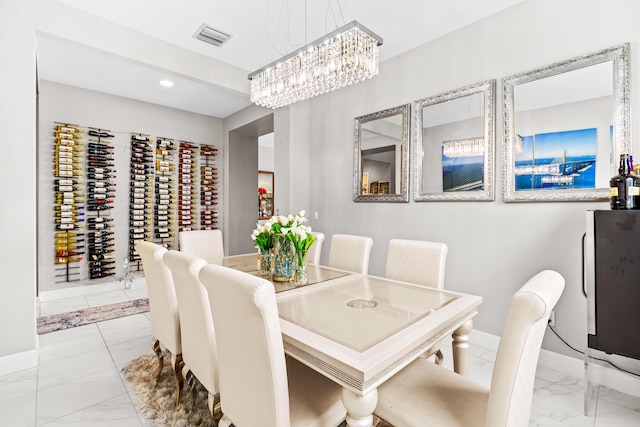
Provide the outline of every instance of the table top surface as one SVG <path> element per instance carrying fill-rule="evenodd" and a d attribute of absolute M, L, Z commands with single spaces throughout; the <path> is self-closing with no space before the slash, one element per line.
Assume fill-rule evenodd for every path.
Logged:
<path fill-rule="evenodd" d="M 316 286 L 303 293 L 289 293 L 278 296 L 278 309 L 280 318 L 360 352 L 368 349 L 379 342 L 423 318 L 428 316 L 460 296 L 422 286 L 414 286 L 371 276 L 353 274 L 323 286 Z"/>

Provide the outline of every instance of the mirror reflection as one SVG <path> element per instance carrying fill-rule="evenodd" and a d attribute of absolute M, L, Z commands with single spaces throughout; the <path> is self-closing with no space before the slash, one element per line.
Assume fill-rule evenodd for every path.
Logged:
<path fill-rule="evenodd" d="M 408 201 L 408 171 L 407 164 L 408 126 L 409 104 L 355 118 L 354 169 L 354 201 Z"/>
<path fill-rule="evenodd" d="M 488 81 L 414 102 L 415 120 L 414 163 L 415 167 L 414 182 L 414 201 L 470 200 L 493 200 L 493 154 L 494 140 L 493 127 L 494 95 L 495 81 Z"/>
<path fill-rule="evenodd" d="M 608 198 L 608 181 L 615 173 L 616 159 L 628 146 L 628 71 L 626 46 L 620 46 L 504 79 L 505 131 L 505 201 L 525 201 L 604 200 Z"/>

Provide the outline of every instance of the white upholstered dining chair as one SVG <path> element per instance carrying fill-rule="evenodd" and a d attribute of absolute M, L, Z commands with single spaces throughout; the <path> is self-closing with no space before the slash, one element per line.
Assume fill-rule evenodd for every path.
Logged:
<path fill-rule="evenodd" d="M 223 238 L 221 230 L 191 230 L 189 231 L 180 231 L 178 235 L 179 241 L 179 248 L 181 252 L 197 256 L 210 263 L 221 265 L 224 257 L 224 251 Z"/>
<path fill-rule="evenodd" d="M 438 289 L 444 289 L 445 270 L 448 248 L 446 244 L 437 242 L 397 239 L 390 239 L 388 246 L 385 274 L 386 278 L 427 286 Z M 441 365 L 443 361 L 443 356 L 440 349 L 442 340 L 429 349 L 422 357 L 429 357 L 435 354 L 435 360 L 437 364 Z"/>
<path fill-rule="evenodd" d="M 543 337 L 550 314 L 561 295 L 565 284 L 564 278 L 556 271 L 546 270 L 534 276 L 512 296 L 494 366 L 490 389 L 449 370 L 419 358 L 378 388 L 378 404 L 375 411 L 377 415 L 395 426 L 482 427 L 527 427 L 529 422 L 536 368 Z"/>
<path fill-rule="evenodd" d="M 218 346 L 222 418 L 218 426 L 251 427 L 255 426 L 268 427 L 307 426 L 327 427 L 339 425 L 345 418 L 346 412 L 341 400 L 341 386 L 295 360 L 285 356 L 273 283 L 260 278 L 235 270 L 215 265 L 207 265 L 201 271 L 200 278 L 208 293 L 216 331 Z"/>
<path fill-rule="evenodd" d="M 312 230 L 311 234 L 317 239 L 312 244 L 308 250 L 307 258 L 307 262 L 311 264 L 316 264 L 316 265 L 320 264 L 321 254 L 323 244 L 325 239 L 325 235 L 320 232 L 313 232 Z"/>
<path fill-rule="evenodd" d="M 370 252 L 374 241 L 370 237 L 342 234 L 334 234 L 331 239 L 331 243 L 329 257 L 328 266 L 357 273 L 364 274 L 368 274 Z"/>
<path fill-rule="evenodd" d="M 199 281 L 198 273 L 208 263 L 199 257 L 179 251 L 171 250 L 164 255 L 164 261 L 172 274 L 178 302 L 178 306 L 182 335 L 182 346 L 184 363 L 187 370 L 185 377 L 192 393 L 193 402 L 195 402 L 195 384 L 193 376 L 203 385 L 208 392 L 208 407 L 213 417 L 216 404 L 219 400 L 218 359 L 216 338 L 215 331 L 206 290 Z"/>
<path fill-rule="evenodd" d="M 177 302 L 172 276 L 163 261 L 163 256 L 168 250 L 157 244 L 138 240 L 135 246 L 136 252 L 140 255 L 143 265 L 148 294 L 152 334 L 152 348 L 158 359 L 158 369 L 156 379 L 160 376 L 164 363 L 163 349 L 168 351 L 171 355 L 171 364 L 176 380 L 176 406 L 180 401 L 180 397 L 183 384 L 182 368 L 183 364 L 182 357 L 181 334 Z"/>

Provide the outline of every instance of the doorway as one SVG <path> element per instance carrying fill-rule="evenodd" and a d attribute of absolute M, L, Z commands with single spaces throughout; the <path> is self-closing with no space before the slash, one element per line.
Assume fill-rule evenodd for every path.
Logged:
<path fill-rule="evenodd" d="M 228 201 L 228 236 L 226 245 L 229 255 L 234 255 L 255 252 L 256 250 L 250 236 L 256 225 L 259 209 L 259 199 L 257 195 L 258 174 L 260 161 L 260 150 L 259 139 L 265 135 L 274 134 L 274 115 L 272 113 L 255 121 L 235 129 L 229 132 L 228 165 L 229 194 Z"/>

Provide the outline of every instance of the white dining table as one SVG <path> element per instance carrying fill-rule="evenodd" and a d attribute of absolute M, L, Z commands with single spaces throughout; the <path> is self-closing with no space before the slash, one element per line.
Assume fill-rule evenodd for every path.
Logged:
<path fill-rule="evenodd" d="M 444 338 L 451 335 L 455 371 L 467 376 L 468 362 L 469 334 L 472 328 L 472 321 L 482 300 L 479 296 L 435 289 L 374 276 L 357 274 L 324 266 L 309 265 L 309 284 L 304 286 L 274 282 L 285 352 L 343 387 L 342 400 L 347 412 L 347 426 L 368 427 L 373 424 L 373 413 L 377 404 L 379 386 Z M 256 254 L 224 258 L 223 264 L 257 275 Z"/>

